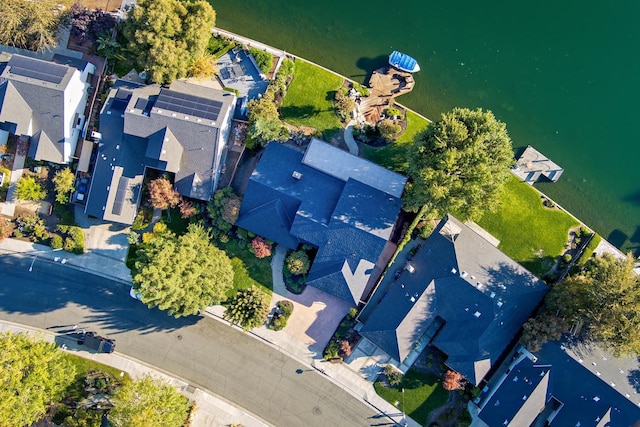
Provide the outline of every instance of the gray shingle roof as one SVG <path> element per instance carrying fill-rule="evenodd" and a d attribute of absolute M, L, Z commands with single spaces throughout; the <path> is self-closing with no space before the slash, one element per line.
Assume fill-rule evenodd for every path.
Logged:
<path fill-rule="evenodd" d="M 66 65 L 55 64 L 51 62 L 14 54 L 7 63 L 0 77 L 3 95 L 0 99 L 0 121 L 5 123 L 4 128 L 8 126 L 10 131 L 17 134 L 32 136 L 31 140 L 30 155 L 37 160 L 44 160 L 60 163 L 64 162 L 64 141 L 65 137 L 64 118 L 66 105 L 64 94 L 70 80 L 77 69 Z"/>
<path fill-rule="evenodd" d="M 405 270 L 389 288 L 381 291 L 387 293 L 375 307 L 367 307 L 361 317 L 364 323 L 360 333 L 398 361 L 403 362 L 421 338 L 426 338 L 448 356 L 446 363 L 475 384 L 479 383 L 507 348 L 512 339 L 547 291 L 547 287 L 530 273 L 462 223 L 449 215 L 436 228 L 411 261 L 414 272 Z M 435 336 L 434 322 L 444 324 Z M 451 236 L 446 230 L 458 231 Z"/>
<path fill-rule="evenodd" d="M 391 235 L 401 204 L 400 198 L 388 193 L 384 185 L 382 190 L 360 181 L 365 170 L 380 176 L 392 176 L 378 171 L 378 166 L 334 148 L 319 140 L 314 140 L 304 154 L 283 145 L 269 144 L 251 177 L 243 200 L 237 225 L 292 249 L 303 243 L 314 245 L 318 251 L 307 278 L 307 283 L 353 304 L 357 304 L 363 296 L 371 272 Z M 336 168 L 328 174 L 325 166 L 333 162 L 346 169 L 338 172 Z M 393 173 L 394 182 L 406 183 L 406 178 Z M 377 185 L 378 181 L 373 179 L 372 183 Z"/>
<path fill-rule="evenodd" d="M 550 422 L 549 426 L 620 426 L 629 427 L 640 421 L 640 407 L 626 398 L 616 389 L 591 372 L 583 365 L 568 355 L 558 343 L 549 342 L 537 353 L 535 362 L 528 357 L 524 357 L 516 363 L 506 377 L 481 400 L 479 418 L 488 426 L 528 426 L 535 422 L 541 425 L 549 418 L 553 411 L 557 410 Z"/>

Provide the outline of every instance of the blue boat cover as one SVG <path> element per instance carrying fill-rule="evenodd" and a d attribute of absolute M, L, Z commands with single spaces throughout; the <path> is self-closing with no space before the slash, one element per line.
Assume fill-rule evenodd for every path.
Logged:
<path fill-rule="evenodd" d="M 413 58 L 403 53 L 397 51 L 393 51 L 389 58 L 389 64 L 395 67 L 405 71 L 412 72 L 414 71 L 417 64 L 417 61 Z"/>

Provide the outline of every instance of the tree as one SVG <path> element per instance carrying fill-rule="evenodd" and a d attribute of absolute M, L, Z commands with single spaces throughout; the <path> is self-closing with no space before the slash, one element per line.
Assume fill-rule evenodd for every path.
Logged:
<path fill-rule="evenodd" d="M 443 388 L 448 391 L 452 391 L 462 389 L 464 388 L 464 379 L 460 373 L 451 370 L 447 370 L 444 375 Z"/>
<path fill-rule="evenodd" d="M 273 93 L 269 91 L 261 98 L 252 100 L 248 104 L 248 109 L 249 127 L 247 133 L 249 137 L 255 139 L 261 146 L 265 146 L 272 141 L 286 141 L 289 137 L 289 130 L 281 123 L 277 107 Z"/>
<path fill-rule="evenodd" d="M 97 410 L 93 410 L 79 407 L 74 414 L 66 417 L 62 423 L 62 427 L 100 427 L 102 423 L 102 411 Z"/>
<path fill-rule="evenodd" d="M 149 426 L 182 427 L 187 420 L 191 407 L 188 399 L 179 393 L 174 387 L 169 384 L 158 381 L 148 375 L 139 380 L 126 383 L 118 389 L 111 400 L 114 405 L 108 416 L 110 423 L 116 427 L 144 427 Z"/>
<path fill-rule="evenodd" d="M 196 314 L 207 307 L 223 301 L 227 291 L 233 287 L 233 271 L 230 260 L 225 253 L 211 244 L 209 232 L 203 226 L 196 224 L 189 224 L 186 234 L 176 237 L 170 230 L 156 236 L 138 249 L 136 261 L 132 270 L 134 289 L 142 295 L 142 301 L 151 308 L 158 306 L 161 310 L 167 310 L 168 314 L 178 317 Z"/>
<path fill-rule="evenodd" d="M 40 183 L 36 180 L 34 176 L 30 175 L 23 175 L 20 179 L 17 184 L 16 193 L 17 198 L 24 200 L 40 201 L 46 197 L 46 191 Z"/>
<path fill-rule="evenodd" d="M 63 396 L 64 391 L 75 380 L 75 367 L 65 357 L 64 353 L 57 349 L 54 344 L 37 340 L 25 334 L 1 333 L 0 338 L 0 367 L 0 427 L 8 427 L 29 425 L 42 418 L 50 404 L 58 402 Z"/>
<path fill-rule="evenodd" d="M 346 88 L 341 88 L 336 91 L 334 100 L 336 109 L 339 117 L 344 121 L 350 118 L 353 111 L 356 107 L 356 102 L 352 98 L 348 96 L 348 92 Z"/>
<path fill-rule="evenodd" d="M 215 65 L 216 59 L 212 55 L 208 54 L 201 54 L 192 59 L 192 60 L 188 70 L 188 75 L 191 77 L 200 78 L 204 78 L 212 76 L 216 73 L 216 69 Z"/>
<path fill-rule="evenodd" d="M 71 7 L 71 35 L 82 42 L 88 40 L 93 42 L 97 41 L 100 37 L 106 35 L 110 38 L 112 32 L 115 27 L 117 22 L 114 16 L 100 9 L 88 9 L 78 2 Z"/>
<path fill-rule="evenodd" d="M 68 168 L 61 169 L 56 172 L 52 180 L 54 184 L 56 193 L 56 202 L 63 204 L 69 203 L 69 198 L 74 189 L 74 182 L 75 178 L 73 172 Z"/>
<path fill-rule="evenodd" d="M 404 195 L 404 208 L 409 211 L 418 212 L 418 222 L 429 211 L 435 219 L 451 212 L 464 221 L 478 219 L 486 210 L 493 211 L 499 206 L 501 189 L 510 175 L 510 169 L 514 162 L 511 141 L 507 133 L 505 124 L 497 120 L 491 111 L 486 111 L 457 108 L 441 116 L 441 120 L 432 124 L 416 141 L 408 150 L 408 174 L 411 178 Z"/>
<path fill-rule="evenodd" d="M 377 126 L 379 134 L 380 132 L 381 137 L 385 139 L 385 140 L 389 140 L 393 139 L 394 135 L 398 134 L 401 130 L 401 127 L 393 122 L 392 120 L 388 119 L 383 119 Z"/>
<path fill-rule="evenodd" d="M 211 30 L 215 23 L 215 12 L 208 2 L 201 0 L 188 1 L 172 0 L 139 0 L 125 23 L 124 34 L 128 42 L 128 49 L 137 61 L 140 68 L 148 71 L 152 81 L 159 83 L 169 83 L 176 79 L 186 76 L 190 66 L 197 57 L 204 54 L 211 34 Z"/>
<path fill-rule="evenodd" d="M 269 309 L 269 304 L 265 294 L 258 287 L 252 286 L 250 288 L 239 290 L 236 295 L 226 302 L 227 307 L 224 313 L 223 317 L 231 322 L 231 324 L 240 326 L 246 331 L 262 325 L 266 320 Z"/>
<path fill-rule="evenodd" d="M 186 200 L 183 199 L 179 204 L 179 209 L 181 216 L 181 218 L 186 219 L 198 213 L 198 209 L 190 202 Z"/>
<path fill-rule="evenodd" d="M 606 253 L 603 257 L 594 258 L 588 261 L 580 272 L 553 286 L 545 298 L 544 304 L 537 318 L 529 320 L 525 325 L 525 332 L 523 336 L 523 344 L 534 351 L 550 339 L 556 339 L 578 321 L 583 323 L 582 333 L 588 338 L 612 350 L 616 356 L 632 353 L 640 353 L 640 279 L 634 272 L 634 259 L 630 254 L 623 260 Z"/>
<path fill-rule="evenodd" d="M 73 3 L 69 0 L 41 0 L 37 1 L 25 0 L 2 0 L 0 4 L 0 44 L 36 51 L 40 51 L 55 45 L 58 30 L 66 18 L 65 9 Z"/>
<path fill-rule="evenodd" d="M 263 74 L 268 74 L 271 70 L 273 66 L 273 56 L 265 50 L 265 51 L 253 47 L 249 49 L 249 53 L 253 56 L 260 69 Z"/>
<path fill-rule="evenodd" d="M 150 202 L 154 209 L 158 209 L 165 210 L 171 207 L 172 208 L 178 205 L 181 200 L 181 196 L 174 188 L 172 183 L 167 179 L 163 177 L 152 180 L 149 182 L 147 187 L 149 192 Z"/>
<path fill-rule="evenodd" d="M 301 251 L 292 252 L 286 259 L 285 264 L 289 272 L 295 275 L 303 275 L 307 273 L 309 269 L 310 265 L 310 261 L 305 251 Z"/>
<path fill-rule="evenodd" d="M 399 385 L 402 381 L 403 377 L 402 373 L 394 365 L 388 364 L 384 367 L 383 373 L 388 379 L 390 385 L 395 386 Z"/>

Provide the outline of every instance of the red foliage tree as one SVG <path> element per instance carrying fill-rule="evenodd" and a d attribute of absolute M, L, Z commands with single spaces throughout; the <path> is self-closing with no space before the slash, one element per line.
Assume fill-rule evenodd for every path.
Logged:
<path fill-rule="evenodd" d="M 181 195 L 173 188 L 173 186 L 169 180 L 165 178 L 158 178 L 149 182 L 148 187 L 149 195 L 151 204 L 154 209 L 166 210 L 170 207 L 175 207 L 181 202 Z"/>
<path fill-rule="evenodd" d="M 443 388 L 448 391 L 452 391 L 464 388 L 464 379 L 461 374 L 455 371 L 449 370 L 444 374 Z"/>
<path fill-rule="evenodd" d="M 197 209 L 196 208 L 192 203 L 188 201 L 183 199 L 179 204 L 179 208 L 181 215 L 183 219 L 189 218 L 197 213 Z"/>
<path fill-rule="evenodd" d="M 272 246 L 266 242 L 263 238 L 259 237 L 255 237 L 251 243 L 252 251 L 255 255 L 259 259 L 267 257 L 271 255 Z"/>

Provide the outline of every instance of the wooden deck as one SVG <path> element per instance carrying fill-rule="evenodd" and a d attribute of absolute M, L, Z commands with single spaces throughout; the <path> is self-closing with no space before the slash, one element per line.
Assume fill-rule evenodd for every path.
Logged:
<path fill-rule="evenodd" d="M 415 82 L 411 73 L 403 72 L 391 67 L 383 67 L 373 72 L 368 84 L 370 91 L 370 95 L 362 100 L 360 104 L 360 110 L 368 123 L 375 124 L 380 119 L 385 109 L 391 105 L 394 98 L 409 92 L 413 89 Z"/>

